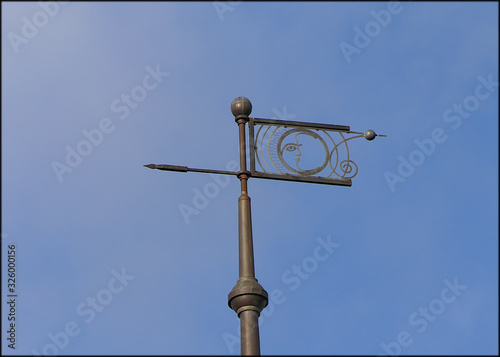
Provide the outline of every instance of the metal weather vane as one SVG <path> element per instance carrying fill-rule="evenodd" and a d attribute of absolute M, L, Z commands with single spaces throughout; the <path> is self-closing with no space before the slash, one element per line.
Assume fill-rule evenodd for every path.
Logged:
<path fill-rule="evenodd" d="M 321 124 L 256 118 L 249 118 L 250 158 L 250 171 L 253 177 L 338 185 L 351 186 L 351 178 L 357 175 L 358 169 L 356 163 L 350 159 L 348 141 L 357 138 L 364 137 L 368 140 L 373 140 L 378 135 L 372 130 L 362 133 L 350 131 L 350 126 Z M 314 155 L 315 162 L 308 162 L 309 166 L 302 166 L 302 157 L 305 151 L 309 149 L 307 145 L 315 146 Z"/>
<path fill-rule="evenodd" d="M 190 168 L 186 166 L 149 164 L 144 166 L 153 169 L 182 172 L 196 172 L 217 174 L 234 175 L 239 178 L 241 185 L 241 194 L 238 200 L 239 270 L 239 278 L 228 296 L 228 304 L 237 314 L 240 319 L 241 339 L 241 355 L 260 355 L 259 329 L 258 320 L 260 313 L 268 304 L 268 295 L 255 277 L 250 199 L 248 195 L 247 181 L 250 177 L 268 179 L 346 186 L 351 186 L 351 179 L 358 173 L 358 167 L 351 158 L 348 146 L 350 140 L 363 137 L 371 142 L 377 135 L 372 129 L 363 133 L 350 131 L 350 126 L 310 123 L 291 121 L 265 119 L 249 117 L 253 106 L 246 97 L 237 97 L 231 104 L 231 109 L 239 128 L 240 160 L 240 168 L 238 172 L 207 169 Z M 247 170 L 246 154 L 247 150 L 245 128 L 247 121 L 249 126 L 250 171 Z"/>

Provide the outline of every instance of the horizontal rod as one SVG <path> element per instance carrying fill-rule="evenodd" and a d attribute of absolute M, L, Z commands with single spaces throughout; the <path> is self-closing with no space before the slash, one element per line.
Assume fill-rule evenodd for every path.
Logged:
<path fill-rule="evenodd" d="M 277 120 L 258 118 L 251 118 L 254 124 L 266 124 L 270 125 L 289 126 L 294 126 L 305 127 L 311 129 L 323 129 L 339 131 L 350 131 L 350 126 L 340 125 L 336 125 L 316 123 L 312 123 L 292 121 Z"/>
<path fill-rule="evenodd" d="M 218 170 L 203 169 L 191 168 L 185 166 L 167 165 L 160 165 L 150 164 L 148 165 L 142 165 L 151 169 L 155 169 L 169 171 L 186 172 L 190 171 L 191 172 L 210 173 L 215 174 L 236 175 L 239 173 L 237 172 Z"/>
<path fill-rule="evenodd" d="M 248 173 L 250 177 L 265 179 L 270 179 L 286 181 L 302 182 L 320 184 L 325 184 L 343 186 L 352 186 L 352 183 L 350 179 L 338 179 L 321 177 L 292 175 L 283 175 L 267 173 L 253 172 L 255 173 Z M 195 172 L 217 174 L 233 175 L 237 176 L 239 172 L 216 170 L 204 169 L 190 168 L 185 166 L 167 165 L 160 165 L 151 164 L 147 165 L 142 165 L 149 168 L 168 171 L 187 172 Z"/>
<path fill-rule="evenodd" d="M 302 182 L 308 183 L 323 184 L 343 186 L 352 186 L 352 181 L 349 179 L 338 179 L 321 177 L 311 176 L 286 175 L 273 174 L 265 173 L 255 172 L 250 174 L 252 178 L 270 179 L 287 181 Z"/>

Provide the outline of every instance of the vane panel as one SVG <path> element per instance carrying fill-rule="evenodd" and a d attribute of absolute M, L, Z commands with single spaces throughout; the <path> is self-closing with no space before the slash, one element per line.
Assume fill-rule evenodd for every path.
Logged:
<path fill-rule="evenodd" d="M 351 159 L 348 146 L 348 140 L 366 136 L 362 133 L 351 132 L 348 126 L 321 124 L 254 118 L 250 118 L 249 123 L 250 158 L 250 169 L 252 176 L 310 182 L 350 185 L 350 179 L 356 176 L 358 168 L 355 162 Z"/>

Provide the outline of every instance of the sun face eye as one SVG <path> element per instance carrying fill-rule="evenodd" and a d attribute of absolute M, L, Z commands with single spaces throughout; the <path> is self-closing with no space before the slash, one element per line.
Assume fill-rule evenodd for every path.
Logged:
<path fill-rule="evenodd" d="M 285 145 L 284 150 L 291 152 L 296 150 L 297 148 L 297 144 L 289 143 Z"/>

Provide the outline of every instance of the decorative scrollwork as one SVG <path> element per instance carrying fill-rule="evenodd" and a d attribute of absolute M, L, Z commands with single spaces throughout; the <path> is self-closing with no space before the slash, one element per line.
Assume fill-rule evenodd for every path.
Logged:
<path fill-rule="evenodd" d="M 342 177 L 347 178 L 352 178 L 352 177 L 356 176 L 357 172 L 358 172 L 358 168 L 355 162 L 349 160 L 345 160 L 340 163 L 340 168 L 344 174 L 343 173 Z"/>
<path fill-rule="evenodd" d="M 355 162 L 350 159 L 348 141 L 359 137 L 363 137 L 363 133 L 357 133 L 346 130 L 336 130 L 324 128 L 328 125 L 322 125 L 322 127 L 306 126 L 307 123 L 295 122 L 301 125 L 295 127 L 291 121 L 281 125 L 277 120 L 260 119 L 259 121 L 251 122 L 252 126 L 250 130 L 251 140 L 251 172 L 267 173 L 281 175 L 315 176 L 315 177 L 349 179 L 355 177 L 359 171 Z M 347 137 L 353 134 L 357 135 Z"/>

